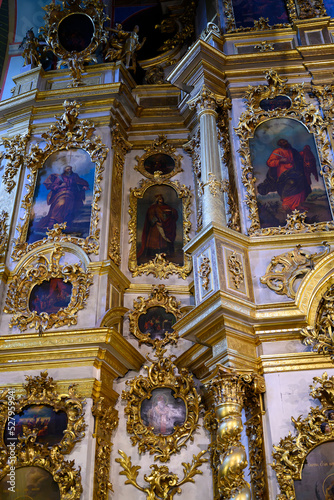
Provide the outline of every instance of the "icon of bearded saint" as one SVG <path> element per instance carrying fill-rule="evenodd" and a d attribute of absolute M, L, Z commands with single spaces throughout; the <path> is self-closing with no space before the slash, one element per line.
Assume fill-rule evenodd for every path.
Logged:
<path fill-rule="evenodd" d="M 73 220 L 79 213 L 85 199 L 85 191 L 89 189 L 88 182 L 82 178 L 77 174 L 73 172 L 72 166 L 67 165 L 64 169 L 62 174 L 52 174 L 48 176 L 44 183 L 46 189 L 50 191 L 47 197 L 47 203 L 50 207 L 48 214 L 38 222 L 38 229 L 46 230 L 52 228 L 55 223 L 59 223 L 67 222 L 67 231 L 71 231 L 71 224 Z"/>
<path fill-rule="evenodd" d="M 166 204 L 162 194 L 155 195 L 156 201 L 148 208 L 143 229 L 141 245 L 137 255 L 138 261 L 145 260 L 145 257 L 152 257 L 159 253 L 165 253 L 167 257 L 174 255 L 174 243 L 176 236 L 176 222 L 178 218 L 177 210 Z"/>
<path fill-rule="evenodd" d="M 267 161 L 268 171 L 265 179 L 258 187 L 259 194 L 264 195 L 277 191 L 281 198 L 282 202 L 282 208 L 287 211 L 291 211 L 295 209 L 303 209 L 302 205 L 308 195 L 312 192 L 311 185 L 311 173 L 318 182 L 318 175 L 316 165 L 316 160 L 311 150 L 310 146 L 306 145 L 301 152 L 292 147 L 290 143 L 285 139 L 279 139 L 277 143 L 278 147 L 271 154 Z"/>

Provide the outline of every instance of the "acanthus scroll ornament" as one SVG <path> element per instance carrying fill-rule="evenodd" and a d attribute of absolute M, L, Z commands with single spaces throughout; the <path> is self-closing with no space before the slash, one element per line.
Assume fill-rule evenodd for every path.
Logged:
<path fill-rule="evenodd" d="M 201 263 L 199 267 L 198 274 L 202 280 L 202 286 L 204 290 L 208 290 L 210 281 L 209 277 L 211 273 L 212 272 L 210 259 L 206 256 L 202 254 L 202 259 Z"/>
<path fill-rule="evenodd" d="M 173 500 L 175 494 L 180 494 L 181 490 L 180 486 L 188 482 L 195 483 L 194 476 L 203 473 L 199 468 L 208 460 L 203 458 L 206 450 L 200 452 L 197 456 L 193 454 L 193 459 L 191 463 L 182 463 L 183 469 L 183 477 L 181 481 L 176 473 L 170 472 L 168 466 L 158 466 L 154 464 L 150 466 L 152 472 L 148 475 L 144 475 L 144 480 L 148 483 L 148 487 L 142 487 L 137 483 L 138 471 L 141 467 L 132 465 L 131 458 L 126 455 L 122 450 L 118 450 L 122 458 L 115 459 L 123 469 L 119 474 L 127 477 L 125 484 L 131 484 L 146 495 L 147 500 Z"/>
<path fill-rule="evenodd" d="M 228 268 L 232 278 L 232 280 L 236 289 L 239 289 L 240 285 L 243 283 L 244 279 L 244 275 L 242 262 L 238 259 L 236 252 L 235 251 L 229 256 L 228 263 Z"/>
<path fill-rule="evenodd" d="M 325 251 L 318 253 L 309 254 L 301 250 L 301 245 L 298 245 L 291 251 L 272 258 L 271 262 L 267 268 L 265 275 L 260 278 L 261 283 L 266 285 L 277 294 L 282 295 L 286 295 L 290 298 L 294 299 L 296 295 L 296 291 L 294 288 L 296 280 L 302 279 L 312 270 L 316 264 L 330 252 L 330 246 L 324 241 Z"/>
<path fill-rule="evenodd" d="M 5 152 L 1 156 L 1 160 L 7 160 L 4 171 L 3 176 L 3 181 L 5 188 L 8 193 L 11 193 L 14 188 L 16 184 L 14 179 L 17 173 L 22 166 L 24 162 L 26 151 L 27 144 L 30 137 L 30 130 L 26 135 L 22 136 L 21 135 L 17 135 L 12 138 L 2 138 L 0 142 L 5 148 Z"/>
<path fill-rule="evenodd" d="M 200 113 L 207 111 L 215 111 L 217 107 L 222 107 L 227 109 L 231 109 L 231 101 L 228 97 L 214 93 L 204 84 L 199 92 L 194 98 L 190 99 L 187 103 L 190 109 L 196 109 Z"/>

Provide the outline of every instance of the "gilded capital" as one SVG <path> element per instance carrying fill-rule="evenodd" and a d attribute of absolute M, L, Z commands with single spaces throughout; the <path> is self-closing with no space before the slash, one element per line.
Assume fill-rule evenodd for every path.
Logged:
<path fill-rule="evenodd" d="M 199 93 L 192 99 L 187 102 L 191 110 L 196 107 L 198 113 L 209 112 L 215 112 L 218 107 L 224 107 L 228 109 L 231 107 L 231 103 L 230 99 L 225 96 L 219 95 L 210 91 L 204 84 Z"/>

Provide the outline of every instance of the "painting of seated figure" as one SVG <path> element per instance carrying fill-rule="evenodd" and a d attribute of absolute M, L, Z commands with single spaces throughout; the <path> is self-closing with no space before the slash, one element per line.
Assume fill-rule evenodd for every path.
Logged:
<path fill-rule="evenodd" d="M 89 235 L 94 182 L 95 166 L 87 152 L 81 149 L 72 149 L 65 151 L 55 152 L 48 157 L 38 174 L 30 215 L 30 221 L 27 238 L 27 243 L 32 243 L 45 237 L 47 231 L 53 228 L 54 224 L 66 223 L 65 233 L 81 238 L 85 238 Z"/>
<path fill-rule="evenodd" d="M 261 228 L 284 226 L 288 215 L 295 210 L 307 213 L 305 222 L 311 224 L 333 220 L 323 179 L 320 173 L 320 164 L 314 137 L 301 122 L 290 118 L 272 118 L 261 123 L 255 130 L 254 137 L 249 140 L 252 166 L 254 172 L 256 197 Z"/>

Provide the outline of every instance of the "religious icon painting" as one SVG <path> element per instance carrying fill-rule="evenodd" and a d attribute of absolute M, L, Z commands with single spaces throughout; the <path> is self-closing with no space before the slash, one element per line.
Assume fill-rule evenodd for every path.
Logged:
<path fill-rule="evenodd" d="M 305 222 L 310 224 L 333 220 L 323 179 L 320 173 L 321 169 L 314 137 L 301 122 L 290 118 L 274 118 L 261 123 L 255 130 L 254 137 L 249 140 L 252 165 L 256 180 L 255 185 L 260 223 L 262 228 L 284 225 L 288 213 L 292 213 L 296 209 L 307 214 Z"/>
<path fill-rule="evenodd" d="M 317 230 L 333 229 L 332 202 L 328 195 L 328 190 L 331 184 L 332 162 L 329 144 L 324 121 L 319 109 L 315 105 L 306 103 L 303 86 L 288 86 L 285 79 L 280 78 L 274 70 L 267 70 L 266 75 L 268 86 L 260 85 L 249 90 L 246 97 L 247 109 L 241 116 L 236 132 L 240 139 L 241 146 L 239 151 L 243 168 L 242 181 L 247 191 L 246 198 L 251 223 L 248 229 L 249 235 L 286 234 L 296 232 L 313 232 Z"/>
<path fill-rule="evenodd" d="M 58 235 L 58 241 L 70 241 L 80 246 L 88 253 L 97 253 L 99 246 L 99 215 L 98 201 L 101 195 L 101 185 L 103 166 L 108 150 L 102 143 L 100 137 L 93 137 L 94 125 L 86 120 L 78 121 L 79 105 L 75 102 L 64 101 L 65 112 L 43 136 L 46 142 L 43 149 L 36 145 L 31 146 L 30 152 L 27 156 L 28 182 L 26 186 L 27 191 L 23 199 L 20 218 L 23 222 L 18 225 L 12 258 L 17 261 L 30 250 L 44 243 L 43 241 L 50 231 L 61 229 Z"/>
<path fill-rule="evenodd" d="M 150 399 L 144 399 L 141 405 L 140 412 L 141 420 L 146 427 L 150 427 L 155 435 L 159 435 L 168 436 L 173 434 L 176 428 L 182 426 L 186 419 L 186 406 L 183 399 L 175 397 L 175 392 L 169 388 L 159 388 L 153 390 Z"/>
<path fill-rule="evenodd" d="M 47 372 L 43 372 L 39 375 L 34 377 L 27 377 L 27 382 L 24 386 L 25 393 L 16 399 L 9 412 L 7 404 L 0 398 L 0 439 L 0 450 L 4 450 L 0 458 L 8 456 L 8 450 L 14 440 L 16 444 L 23 441 L 26 436 L 34 436 L 34 440 L 40 448 L 51 449 L 55 447 L 63 454 L 69 453 L 73 448 L 84 436 L 85 425 L 84 416 L 84 400 L 72 385 L 66 390 L 62 390 L 61 397 L 52 378 L 48 376 Z"/>
<path fill-rule="evenodd" d="M 62 498 L 58 484 L 53 478 L 52 474 L 43 468 L 35 466 L 27 466 L 23 467 L 15 468 L 15 493 L 10 496 L 11 494 L 8 488 L 11 478 L 9 474 L 5 476 L 0 482 L 0 498 L 10 500 L 10 498 L 21 500 L 45 500 L 46 498 L 49 500 L 62 500 Z"/>
<path fill-rule="evenodd" d="M 233 9 L 235 28 L 250 28 L 254 27 L 254 22 L 258 21 L 262 18 L 266 20 L 270 26 L 281 24 L 289 23 L 289 20 L 285 2 L 284 0 L 231 0 Z"/>
<path fill-rule="evenodd" d="M 156 461 L 167 462 L 172 454 L 178 452 L 186 443 L 189 439 L 193 440 L 193 434 L 198 426 L 200 398 L 195 387 L 192 375 L 184 368 L 180 374 L 176 374 L 177 370 L 170 357 L 163 357 L 163 352 L 157 353 L 158 360 L 145 367 L 148 373 L 147 378 L 141 375 L 126 382 L 129 389 L 122 392 L 122 398 L 128 402 L 124 413 L 128 415 L 127 430 L 131 435 L 132 445 L 138 445 L 138 450 L 140 454 L 147 451 L 154 456 Z"/>
<path fill-rule="evenodd" d="M 51 154 L 44 163 L 43 167 L 39 170 L 33 199 L 27 236 L 27 243 L 30 244 L 45 237 L 46 231 L 52 229 L 54 225 L 66 223 L 66 227 L 63 232 L 81 238 L 88 238 L 90 230 L 91 210 L 93 195 L 95 166 L 87 152 L 81 149 L 71 149 L 66 151 L 61 151 Z"/>
<path fill-rule="evenodd" d="M 163 179 L 167 179 L 182 171 L 181 164 L 182 156 L 176 154 L 176 148 L 167 142 L 167 136 L 161 135 L 147 148 L 145 154 L 140 157 L 136 156 L 137 164 L 135 167 L 141 174 L 150 179 L 153 179 L 159 177 Z"/>
<path fill-rule="evenodd" d="M 161 278 L 173 273 L 178 274 L 184 279 L 191 270 L 191 261 L 189 256 L 184 255 L 183 247 L 189 240 L 189 232 L 191 225 L 189 218 L 190 214 L 190 191 L 186 186 L 182 186 L 176 181 L 160 180 L 159 184 L 149 180 L 143 182 L 140 188 L 131 190 L 130 197 L 130 211 L 131 219 L 129 223 L 129 229 L 131 237 L 131 246 L 129 260 L 129 268 L 134 276 L 151 273 Z"/>
<path fill-rule="evenodd" d="M 66 431 L 68 422 L 67 416 L 65 411 L 60 411 L 56 412 L 51 406 L 43 405 L 31 405 L 24 408 L 22 412 L 13 416 L 14 422 L 7 421 L 4 433 L 4 442 L 7 447 L 11 442 L 13 437 L 17 439 L 23 435 L 23 429 L 36 430 L 36 441 L 50 447 L 60 444 L 64 436 L 64 432 Z M 10 431 L 14 426 L 14 433 Z"/>
<path fill-rule="evenodd" d="M 180 308 L 180 303 L 172 296 L 170 296 L 168 291 L 163 284 L 153 287 L 150 297 L 146 300 L 142 297 L 138 297 L 134 302 L 134 309 L 129 315 L 130 331 L 138 340 L 140 346 L 142 343 L 151 344 L 154 348 L 158 348 L 170 343 L 177 343 L 178 339 L 178 335 L 173 326 L 182 315 Z"/>
<path fill-rule="evenodd" d="M 64 248 L 56 244 L 49 256 L 38 254 L 29 258 L 27 263 L 18 269 L 9 285 L 5 305 L 4 312 L 11 314 L 10 328 L 16 326 L 22 331 L 28 328 L 47 329 L 76 324 L 78 311 L 83 308 L 89 295 L 89 288 L 92 283 L 92 278 L 89 272 L 83 269 L 81 262 L 61 265 L 60 260 L 65 254 Z"/>

